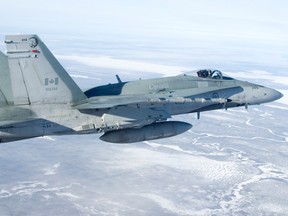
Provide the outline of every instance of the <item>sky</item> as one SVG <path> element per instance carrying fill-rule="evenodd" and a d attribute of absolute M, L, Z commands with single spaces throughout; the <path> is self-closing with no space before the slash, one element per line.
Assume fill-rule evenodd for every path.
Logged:
<path fill-rule="evenodd" d="M 133 53 L 140 52 L 151 55 L 154 46 L 158 49 L 153 56 L 148 56 L 150 63 L 152 59 L 156 61 L 166 58 L 162 63 L 169 63 L 175 66 L 194 68 L 210 67 L 219 68 L 223 70 L 241 70 L 239 66 L 252 62 L 261 66 L 257 68 L 270 70 L 269 66 L 277 62 L 277 66 L 281 66 L 284 73 L 288 66 L 288 14 L 286 10 L 288 6 L 288 2 L 284 0 L 277 0 L 272 2 L 268 0 L 203 0 L 199 1 L 193 0 L 104 0 L 76 0 L 48 1 L 26 0 L 25 2 L 18 0 L 1 1 L 0 26 L 0 37 L 4 38 L 5 34 L 25 33 L 29 34 L 34 33 L 39 35 L 57 56 L 68 52 L 72 55 L 79 54 L 80 49 L 90 51 L 82 57 L 88 58 L 92 55 L 102 55 L 100 46 L 105 53 L 104 57 L 120 58 L 133 57 Z M 174 62 L 169 59 L 169 52 L 179 52 L 178 59 L 173 56 Z M 124 49 L 132 49 L 126 57 L 121 50 L 124 46 L 128 46 Z M 5 44 L 0 42 L 0 50 L 5 51 Z M 69 48 L 78 45 L 79 50 L 69 50 Z M 142 55 L 143 59 L 135 59 L 141 62 L 146 56 Z M 119 49 L 114 45 L 119 43 Z M 161 53 L 157 52 L 161 46 Z M 117 50 L 122 53 L 117 54 Z M 58 40 L 62 42 L 55 43 Z M 91 41 L 90 45 L 87 41 Z"/>
<path fill-rule="evenodd" d="M 288 14 L 286 10 L 288 6 L 288 2 L 284 0 L 277 0 L 272 2 L 268 0 L 244 0 L 238 1 L 232 0 L 147 0 L 143 1 L 135 0 L 84 0 L 80 1 L 76 0 L 48 1 L 26 0 L 25 2 L 20 0 L 1 1 L 0 25 L 1 33 L 0 37 L 4 38 L 5 34 L 25 33 L 29 34 L 34 33 L 42 37 L 54 53 L 54 43 L 48 43 L 53 39 L 69 40 L 66 45 L 79 40 L 85 41 L 91 40 L 95 45 L 95 41 L 125 42 L 131 45 L 136 43 L 137 49 L 142 45 L 150 49 L 154 45 L 166 48 L 174 46 L 174 52 L 181 49 L 182 54 L 186 48 L 185 56 L 199 57 L 198 63 L 206 57 L 201 51 L 205 46 L 210 49 L 210 64 L 205 63 L 194 66 L 199 67 L 218 67 L 219 57 L 228 61 L 237 61 L 236 53 L 248 61 L 257 59 L 259 64 L 263 65 L 267 62 L 278 62 L 283 68 L 287 68 L 288 60 Z M 78 46 L 86 45 L 95 48 L 99 48 L 85 42 Z M 1 42 L 0 49 L 5 51 L 5 45 Z M 93 53 L 99 53 L 98 49 Z"/>
<path fill-rule="evenodd" d="M 44 1 L 28 0 L 24 2 L 20 0 L 1 1 L 1 12 L 0 16 L 2 29 L 7 29 L 7 33 L 45 33 L 49 32 L 79 34 L 95 36 L 99 34 L 116 34 L 124 36 L 167 37 L 179 38 L 204 37 L 222 37 L 223 35 L 235 38 L 251 38 L 263 40 L 276 40 L 280 42 L 287 42 L 288 22 L 288 15 L 286 11 L 288 7 L 288 2 L 284 0 L 277 0 L 272 2 L 268 0 L 244 0 L 240 1 L 222 0 L 204 0 L 200 1 L 190 0 L 147 0 L 143 1 L 135 0 L 100 0 L 82 0 Z"/>

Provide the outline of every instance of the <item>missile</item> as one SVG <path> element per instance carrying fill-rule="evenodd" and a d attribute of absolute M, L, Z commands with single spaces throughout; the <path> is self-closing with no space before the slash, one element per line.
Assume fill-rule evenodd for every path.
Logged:
<path fill-rule="evenodd" d="M 179 134 L 183 133 L 192 128 L 192 125 L 188 123 L 184 122 L 176 121 L 169 121 L 165 122 L 159 122 L 144 126 L 141 128 L 130 128 L 118 130 L 111 131 L 107 132 L 99 138 L 103 141 L 114 143 L 131 143 L 144 141 L 165 138 L 175 136 Z"/>

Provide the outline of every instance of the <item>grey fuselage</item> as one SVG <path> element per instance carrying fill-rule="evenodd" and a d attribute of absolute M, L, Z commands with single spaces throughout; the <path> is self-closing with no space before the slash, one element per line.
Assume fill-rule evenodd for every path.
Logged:
<path fill-rule="evenodd" d="M 8 106 L 0 107 L 0 121 L 8 123 L 0 128 L 0 136 L 2 141 L 10 141 L 27 138 L 48 135 L 78 134 L 85 133 L 95 133 L 134 127 L 139 128 L 157 121 L 163 121 L 174 115 L 226 108 L 259 104 L 269 102 L 279 98 L 280 93 L 272 89 L 258 85 L 229 78 L 220 80 L 207 78 L 203 78 L 187 75 L 144 80 L 110 84 L 96 87 L 85 92 L 86 96 L 90 99 L 94 97 L 100 97 L 131 96 L 137 98 L 145 97 L 150 104 L 137 103 L 128 105 L 122 105 L 110 108 L 82 110 L 74 109 L 68 104 L 46 105 L 28 105 Z M 168 98 L 173 98 L 172 102 L 167 102 Z M 154 102 L 159 100 L 159 104 Z"/>

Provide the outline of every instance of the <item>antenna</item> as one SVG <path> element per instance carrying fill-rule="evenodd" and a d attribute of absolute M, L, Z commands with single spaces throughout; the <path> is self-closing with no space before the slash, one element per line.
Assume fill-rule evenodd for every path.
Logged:
<path fill-rule="evenodd" d="M 122 81 L 118 75 L 116 73 L 116 78 L 118 82 L 118 83 L 122 83 Z"/>

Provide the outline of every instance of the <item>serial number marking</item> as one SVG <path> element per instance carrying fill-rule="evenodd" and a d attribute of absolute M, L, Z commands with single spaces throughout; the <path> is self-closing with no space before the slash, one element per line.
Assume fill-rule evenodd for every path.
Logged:
<path fill-rule="evenodd" d="M 49 87 L 44 89 L 47 91 L 57 91 L 59 89 L 56 87 Z"/>

